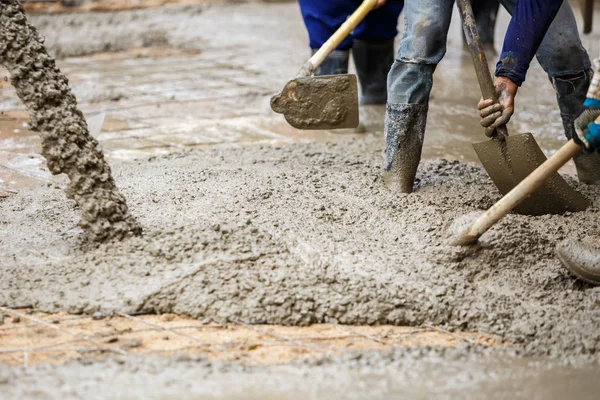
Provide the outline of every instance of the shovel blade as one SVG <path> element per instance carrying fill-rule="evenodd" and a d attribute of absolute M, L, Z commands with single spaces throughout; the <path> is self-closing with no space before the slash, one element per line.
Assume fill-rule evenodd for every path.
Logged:
<path fill-rule="evenodd" d="M 342 75 L 299 77 L 288 82 L 281 93 L 271 97 L 271 107 L 275 112 L 283 114 L 290 125 L 298 129 L 309 130 L 355 128 L 359 125 L 358 87 L 355 75 L 346 74 Z"/>
<path fill-rule="evenodd" d="M 507 136 L 506 140 L 492 139 L 482 142 L 473 144 L 475 150 L 484 167 L 494 183 L 503 195 L 507 193 L 545 161 L 546 157 L 531 134 L 527 133 Z M 561 214 L 568 211 L 573 212 L 583 211 L 589 206 L 589 202 L 582 194 L 571 188 L 559 174 L 555 173 L 552 177 L 545 182 L 540 188 L 516 207 L 514 211 L 520 214 L 530 215 Z"/>

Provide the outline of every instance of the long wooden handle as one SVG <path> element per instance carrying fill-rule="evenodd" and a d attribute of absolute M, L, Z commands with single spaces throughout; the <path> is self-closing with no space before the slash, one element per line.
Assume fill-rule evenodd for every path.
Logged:
<path fill-rule="evenodd" d="M 488 64 L 478 32 L 470 0 L 457 0 L 458 7 L 462 22 L 464 34 L 472 57 L 476 74 L 482 95 L 484 99 L 492 99 L 497 102 L 498 100 L 491 75 Z M 508 129 L 504 126 L 496 129 L 497 133 L 504 136 L 508 136 Z"/>
<path fill-rule="evenodd" d="M 378 0 L 365 0 L 358 8 L 322 46 L 303 66 L 296 77 L 311 76 L 321 64 L 355 28 L 375 6 Z"/>
<path fill-rule="evenodd" d="M 582 150 L 580 146 L 571 139 L 546 161 L 536 169 L 482 215 L 463 233 L 453 241 L 453 243 L 463 245 L 476 243 L 480 236 L 484 234 L 487 230 L 540 187 L 555 173 L 565 164 Z"/>

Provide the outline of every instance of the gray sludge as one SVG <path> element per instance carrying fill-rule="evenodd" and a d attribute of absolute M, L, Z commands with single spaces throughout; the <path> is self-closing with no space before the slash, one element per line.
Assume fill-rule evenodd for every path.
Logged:
<path fill-rule="evenodd" d="M 77 102 L 68 85 L 68 81 L 57 67 L 53 58 L 49 56 L 43 44 L 43 38 L 33 26 L 28 23 L 22 7 L 18 0 L 0 0 L 0 63 L 6 67 L 11 75 L 11 81 L 18 95 L 29 111 L 31 128 L 39 133 L 42 139 L 42 154 L 46 159 L 49 170 L 54 174 L 65 174 L 70 178 L 70 183 L 66 191 L 68 196 L 75 200 L 81 211 L 80 224 L 87 238 L 93 241 L 103 241 L 141 234 L 141 227 L 130 213 L 124 197 L 119 192 L 111 175 L 111 170 L 98 146 L 98 142 L 90 135 L 83 115 L 77 107 Z"/>
<path fill-rule="evenodd" d="M 538 216 L 509 215 L 484 235 L 478 249 L 447 246 L 446 227 L 462 215 L 491 206 L 500 196 L 482 168 L 447 160 L 424 160 L 419 172 L 420 189 L 410 195 L 391 193 L 381 181 L 381 138 L 367 136 L 358 140 L 340 139 L 336 142 L 196 150 L 169 156 L 116 164 L 121 186 L 139 214 L 146 231 L 145 236 L 103 244 L 86 252 L 69 244 L 78 237 L 69 224 L 75 212 L 59 200 L 61 191 L 38 187 L 5 199 L 0 224 L 0 304 L 33 306 L 47 312 L 66 311 L 77 313 L 145 312 L 186 314 L 207 321 L 305 325 L 316 323 L 417 325 L 428 324 L 453 329 L 489 332 L 509 341 L 521 354 L 596 359 L 600 348 L 600 316 L 597 312 L 600 290 L 577 281 L 560 265 L 553 246 L 566 237 L 577 237 L 597 229 L 597 205 L 581 213 Z M 589 199 L 598 199 L 598 186 L 576 185 Z M 30 230 L 39 233 L 34 237 L 25 234 Z"/>

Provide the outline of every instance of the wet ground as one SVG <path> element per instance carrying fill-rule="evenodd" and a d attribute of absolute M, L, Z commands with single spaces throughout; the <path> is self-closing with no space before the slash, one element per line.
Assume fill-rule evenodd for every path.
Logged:
<path fill-rule="evenodd" d="M 346 398 L 442 395 L 464 398 L 485 392 L 487 397 L 563 398 L 566 394 L 592 399 L 597 391 L 599 341 L 597 308 L 599 291 L 569 277 L 553 255 L 553 244 L 567 235 L 582 235 L 597 228 L 593 210 L 571 216 L 535 217 L 511 216 L 486 236 L 482 250 L 475 255 L 447 250 L 441 243 L 443 226 L 461 213 L 490 206 L 498 196 L 477 167 L 437 160 L 441 157 L 476 162 L 470 143 L 484 138 L 473 108 L 479 97 L 467 54 L 463 50 L 455 17 L 447 56 L 437 71 L 427 135 L 421 190 L 414 196 L 393 197 L 379 182 L 383 108 L 365 110 L 368 135 L 295 131 L 269 109 L 268 100 L 297 70 L 307 56 L 304 32 L 295 3 L 178 7 L 110 14 L 35 16 L 31 20 L 46 34 L 49 51 L 61 56 L 59 65 L 69 78 L 81 106 L 112 165 L 118 183 L 146 229 L 146 238 L 87 251 L 80 249 L 76 213 L 64 200 L 61 178 L 51 178 L 37 152 L 38 138 L 26 128 L 27 116 L 7 81 L 2 88 L 0 135 L 0 186 L 9 197 L 3 203 L 1 251 L 3 260 L 0 304 L 12 307 L 32 305 L 46 311 L 97 312 L 132 311 L 176 312 L 223 322 L 239 319 L 254 323 L 426 324 L 493 333 L 516 345 L 506 353 L 461 347 L 452 353 L 431 346 L 412 352 L 400 350 L 390 355 L 366 354 L 270 368 L 242 369 L 236 364 L 216 364 L 203 360 L 131 358 L 70 364 L 60 368 L 33 367 L 22 369 L 0 367 L 0 383 L 12 397 L 53 396 L 91 397 L 119 387 L 123 397 L 181 397 L 182 389 L 199 398 L 289 398 L 323 398 L 341 394 Z M 562 143 L 561 125 L 551 86 L 537 65 L 520 93 L 512 131 L 532 131 L 549 154 Z M 593 54 L 599 51 L 598 33 L 584 39 Z M 580 187 L 587 196 L 598 197 L 593 188 Z M 507 23 L 504 17 L 498 28 L 500 34 Z M 566 358 L 575 366 L 561 365 Z"/>
<path fill-rule="evenodd" d="M 82 110 L 89 116 L 106 115 L 102 131 L 97 135 L 108 159 L 129 159 L 141 156 L 167 154 L 182 148 L 255 142 L 286 143 L 294 141 L 344 140 L 333 132 L 298 131 L 288 126 L 282 116 L 272 113 L 268 105 L 269 96 L 283 87 L 307 57 L 305 32 L 295 4 L 274 4 L 267 6 L 249 4 L 223 10 L 206 5 L 194 6 L 203 30 L 190 30 L 185 21 L 173 32 L 166 32 L 149 10 L 127 12 L 138 16 L 139 22 L 125 29 L 118 20 L 105 13 L 32 17 L 33 21 L 46 36 L 51 53 L 67 56 L 94 53 L 88 56 L 62 58 L 58 65 L 69 78 Z M 474 106 L 479 98 L 477 85 L 468 54 L 462 48 L 458 19 L 456 15 L 451 30 L 448 53 L 436 72 L 424 152 L 424 157 L 446 157 L 478 162 L 470 143 L 485 139 L 476 117 Z M 43 166 L 44 161 L 38 153 L 39 139 L 26 127 L 27 115 L 8 82 L 4 82 L 0 100 L 0 190 L 12 192 L 21 187 L 47 182 L 52 179 Z M 519 92 L 518 113 L 511 126 L 512 132 L 532 132 L 548 155 L 563 143 L 562 128 L 552 88 L 541 68 L 536 64 L 528 76 L 527 82 Z M 384 108 L 374 106 L 362 111 L 371 134 L 382 135 Z M 599 53 L 597 35 L 583 37 L 590 54 Z M 221 30 L 221 22 L 235 20 L 237 33 L 229 35 Z M 177 8 L 168 7 L 162 22 L 177 20 Z M 497 29 L 500 39 L 508 21 L 504 12 Z M 89 37 L 88 41 L 74 40 L 83 30 Z M 569 164 L 562 172 L 573 173 L 575 167 Z M 104 49 L 123 51 L 97 54 Z M 269 35 L 278 31 L 276 38 Z"/>

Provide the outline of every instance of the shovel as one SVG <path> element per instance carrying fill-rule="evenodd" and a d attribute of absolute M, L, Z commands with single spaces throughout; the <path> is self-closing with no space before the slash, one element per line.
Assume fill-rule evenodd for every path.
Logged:
<path fill-rule="evenodd" d="M 376 5 L 377 0 L 365 0 L 359 7 L 309 60 L 302 67 L 295 78 L 287 83 L 280 94 L 274 95 L 271 99 L 271 107 L 273 111 L 283 114 L 290 125 L 298 129 L 310 130 L 329 129 L 356 128 L 359 122 L 358 88 L 356 75 L 346 74 L 314 77 L 312 75 L 321 64 L 354 29 Z"/>
<path fill-rule="evenodd" d="M 506 126 L 497 129 L 491 139 L 473 144 L 475 151 L 488 174 L 501 193 L 505 195 L 509 192 L 518 184 L 546 161 L 546 157 L 530 133 L 513 135 L 509 136 Z M 530 215 L 561 214 L 568 211 L 576 212 L 585 210 L 589 204 L 587 199 L 568 185 L 555 170 L 539 187 L 537 191 L 530 193 L 529 197 L 523 199 L 514 209 L 518 213 Z M 477 77 L 482 94 L 485 99 L 492 99 L 497 101 L 495 90 L 484 52 L 479 38 L 471 5 L 469 0 L 456 0 L 459 10 L 467 43 L 472 56 Z"/>
<path fill-rule="evenodd" d="M 451 244 L 460 246 L 475 244 L 481 236 L 492 226 L 539 188 L 565 164 L 573 157 L 581 152 L 581 147 L 571 139 L 552 156 L 515 187 L 483 214 L 479 217 L 463 232 L 452 240 Z"/>

